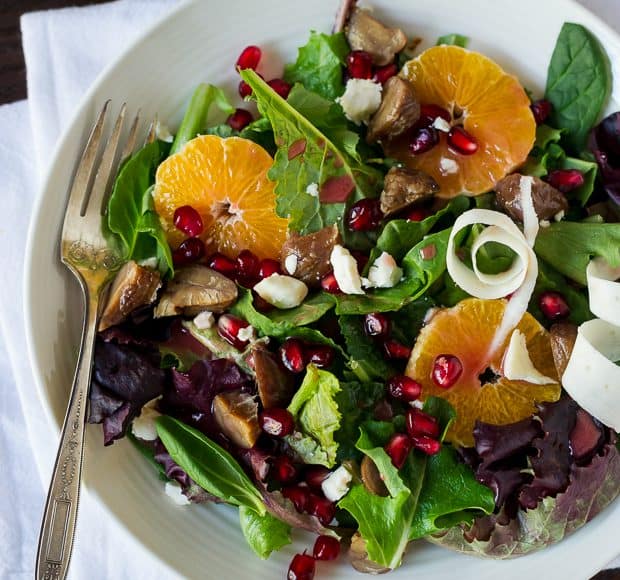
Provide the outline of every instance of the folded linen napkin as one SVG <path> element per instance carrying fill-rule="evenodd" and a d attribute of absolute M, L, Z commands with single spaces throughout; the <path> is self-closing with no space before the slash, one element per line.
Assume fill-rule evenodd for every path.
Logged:
<path fill-rule="evenodd" d="M 0 268 L 4 279 L 0 287 L 0 361 L 0 469 L 3 475 L 3 491 L 0 495 L 0 578 L 32 579 L 39 524 L 57 442 L 55 433 L 39 405 L 27 357 L 21 305 L 25 239 L 32 207 L 41 179 L 45 175 L 55 144 L 87 89 L 102 69 L 118 55 L 136 34 L 171 7 L 176 0 L 121 0 L 107 4 L 29 14 L 21 20 L 28 75 L 28 101 L 0 107 L 0 182 L 3 186 L 2 200 L 5 219 L 0 226 Z M 74 579 L 92 578 L 96 580 L 112 578 L 157 579 L 177 578 L 176 574 L 153 560 L 141 544 L 107 517 L 104 509 L 86 493 L 82 493 L 79 527 L 70 575 Z M 620 14 L 615 0 L 582 0 L 583 4 L 597 12 L 620 31 Z M 620 558 L 613 564 L 620 567 Z"/>

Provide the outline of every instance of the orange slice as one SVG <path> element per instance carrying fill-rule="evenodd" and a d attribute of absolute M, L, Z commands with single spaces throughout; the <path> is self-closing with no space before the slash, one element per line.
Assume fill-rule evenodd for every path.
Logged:
<path fill-rule="evenodd" d="M 455 46 L 441 45 L 429 49 L 405 65 L 401 74 L 413 83 L 420 103 L 439 105 L 451 113 L 454 125 L 461 125 L 478 142 L 478 150 L 473 155 L 462 155 L 451 150 L 448 146 L 446 133 L 440 132 L 440 143 L 425 153 L 414 156 L 408 152 L 409 137 L 398 140 L 386 147 L 388 154 L 402 161 L 410 168 L 422 170 L 431 175 L 440 185 L 440 197 L 452 197 L 461 193 L 475 195 L 491 190 L 497 182 L 524 162 L 534 143 L 536 124 L 529 106 L 530 100 L 516 77 L 508 74 L 497 64 L 484 55 Z"/>
<path fill-rule="evenodd" d="M 203 220 L 204 230 L 201 236 L 209 252 L 220 252 L 234 259 L 241 250 L 248 249 L 261 258 L 277 258 L 285 240 L 288 221 L 275 214 L 274 182 L 268 180 L 267 173 L 273 163 L 273 159 L 263 148 L 249 140 L 236 137 L 225 138 L 206 134 L 189 141 L 181 151 L 165 160 L 158 168 L 153 196 L 156 210 L 160 217 L 169 242 L 175 248 L 186 236 L 174 227 L 173 220 L 174 212 L 177 207 L 189 205 L 198 211 Z"/>
<path fill-rule="evenodd" d="M 510 335 L 493 360 L 488 360 L 487 354 L 496 330 L 502 319 L 506 304 L 505 300 L 484 300 L 473 298 L 462 301 L 452 308 L 440 310 L 420 332 L 406 369 L 406 374 L 422 384 L 424 397 L 438 396 L 450 401 L 457 413 L 457 417 L 447 435 L 448 440 L 466 446 L 474 445 L 473 430 L 476 420 L 499 425 L 515 422 L 531 415 L 537 402 L 555 401 L 560 397 L 561 388 L 559 383 L 539 385 L 520 380 L 510 381 L 502 375 L 501 363 Z M 557 379 L 548 332 L 527 312 L 516 327 L 524 334 L 529 355 L 536 369 L 547 377 Z M 449 389 L 439 388 L 431 378 L 436 356 L 448 354 L 458 357 L 464 369 L 456 383 Z M 480 378 L 483 372 L 485 376 L 495 374 L 497 379 L 483 383 Z"/>

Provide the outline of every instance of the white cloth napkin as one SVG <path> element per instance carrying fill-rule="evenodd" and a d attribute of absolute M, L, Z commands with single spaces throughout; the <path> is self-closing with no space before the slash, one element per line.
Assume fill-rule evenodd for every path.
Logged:
<path fill-rule="evenodd" d="M 26 234 L 33 202 L 59 136 L 70 120 L 82 96 L 101 70 L 116 57 L 138 32 L 173 6 L 177 0 L 121 0 L 107 4 L 27 14 L 22 20 L 23 41 L 28 73 L 28 100 L 0 107 L 0 177 L 3 218 L 0 222 L 0 270 L 3 280 L 0 286 L 0 392 L 0 470 L 3 488 L 0 498 L 0 578 L 22 579 L 33 578 L 35 553 L 41 514 L 56 447 L 56 436 L 38 403 L 26 351 L 22 307 L 22 272 Z M 170 579 L 178 577 L 173 570 L 162 568 L 130 534 L 116 525 L 87 493 L 82 493 L 79 526 L 70 574 L 73 579 Z M 620 13 L 617 9 L 617 0 L 580 0 L 620 31 Z M 612 564 L 620 567 L 620 558 Z"/>

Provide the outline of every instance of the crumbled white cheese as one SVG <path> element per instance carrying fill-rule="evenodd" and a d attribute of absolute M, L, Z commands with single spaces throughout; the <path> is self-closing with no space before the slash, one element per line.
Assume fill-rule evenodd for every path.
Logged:
<path fill-rule="evenodd" d="M 154 408 L 159 398 L 158 397 L 145 404 L 141 411 L 140 415 L 133 420 L 132 425 L 132 433 L 137 438 L 146 441 L 155 441 L 158 437 L 155 420 L 162 415 Z"/>
<path fill-rule="evenodd" d="M 284 261 L 284 267 L 286 271 L 287 271 L 289 275 L 294 275 L 297 268 L 298 262 L 298 258 L 296 254 L 289 254 Z"/>
<path fill-rule="evenodd" d="M 173 135 L 170 132 L 168 127 L 164 124 L 159 121 L 157 121 L 155 129 L 155 133 L 156 137 L 160 140 L 168 143 L 172 143 L 174 139 Z"/>
<path fill-rule="evenodd" d="M 255 328 L 251 325 L 246 326 L 248 327 L 241 328 L 238 332 L 237 336 L 239 340 L 244 342 L 248 341 L 252 341 L 255 337 Z"/>
<path fill-rule="evenodd" d="M 255 285 L 253 289 L 262 298 L 270 304 L 278 308 L 283 309 L 293 308 L 300 305 L 308 294 L 308 288 L 304 282 L 290 276 L 278 274 L 274 274 Z"/>
<path fill-rule="evenodd" d="M 213 312 L 206 310 L 199 313 L 193 320 L 194 325 L 200 330 L 205 330 L 211 328 L 215 323 Z"/>
<path fill-rule="evenodd" d="M 456 173 L 458 170 L 458 165 L 455 160 L 448 158 L 442 157 L 439 164 L 440 166 L 440 172 L 444 175 Z"/>
<path fill-rule="evenodd" d="M 443 118 L 439 116 L 437 117 L 436 117 L 433 123 L 433 127 L 438 130 L 446 133 L 450 132 L 451 128 L 451 127 L 450 123 Z"/>
<path fill-rule="evenodd" d="M 528 352 L 526 342 L 525 335 L 516 328 L 512 333 L 508 347 L 505 352 L 503 362 L 503 373 L 506 378 L 510 380 L 521 380 L 535 384 L 548 384 L 557 382 L 553 379 L 542 375 L 534 366 Z"/>
<path fill-rule="evenodd" d="M 361 279 L 357 267 L 357 263 L 355 259 L 347 249 L 340 245 L 335 245 L 330 256 L 330 261 L 332 265 L 335 278 L 341 291 L 346 294 L 364 294 L 361 284 Z"/>
<path fill-rule="evenodd" d="M 372 285 L 369 279 L 365 277 L 361 277 L 361 283 L 363 288 L 371 288 L 372 286 Z"/>
<path fill-rule="evenodd" d="M 321 484 L 322 491 L 328 500 L 334 502 L 339 500 L 347 494 L 349 490 L 349 486 L 352 480 L 352 475 L 345 467 L 341 465 L 326 478 Z"/>
<path fill-rule="evenodd" d="M 313 182 L 308 185 L 306 189 L 306 193 L 311 196 L 314 197 L 318 197 L 319 195 L 319 188 L 317 183 Z"/>
<path fill-rule="evenodd" d="M 379 288 L 390 288 L 396 285 L 400 280 L 403 273 L 402 269 L 398 266 L 394 258 L 388 252 L 383 252 L 374 262 L 371 266 L 368 273 L 368 279 L 372 287 Z"/>
<path fill-rule="evenodd" d="M 550 222 L 547 220 L 540 220 L 539 225 L 542 228 L 547 228 L 550 226 Z"/>
<path fill-rule="evenodd" d="M 150 257 L 152 258 L 147 258 L 138 262 L 139 265 L 145 268 L 155 270 L 158 268 L 159 262 L 158 258 L 154 257 Z"/>
<path fill-rule="evenodd" d="M 418 399 L 416 399 L 414 400 L 409 402 L 410 406 L 417 409 L 422 410 L 424 407 L 424 403 Z"/>
<path fill-rule="evenodd" d="M 554 219 L 556 222 L 560 222 L 564 217 L 565 216 L 565 212 L 566 211 L 562 210 L 560 211 L 554 215 Z"/>
<path fill-rule="evenodd" d="M 165 492 L 167 496 L 171 499 L 173 503 L 179 506 L 184 506 L 190 504 L 190 502 L 186 496 L 182 492 L 181 487 L 178 482 L 174 481 L 169 481 L 165 483 Z"/>
<path fill-rule="evenodd" d="M 382 85 L 369 79 L 348 79 L 344 94 L 336 100 L 342 107 L 347 118 L 358 125 L 362 122 L 367 123 L 370 118 L 377 110 L 381 103 L 381 97 Z"/>

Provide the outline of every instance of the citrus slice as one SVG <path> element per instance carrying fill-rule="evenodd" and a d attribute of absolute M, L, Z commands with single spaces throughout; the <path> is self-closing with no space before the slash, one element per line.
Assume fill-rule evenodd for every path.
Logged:
<path fill-rule="evenodd" d="M 261 258 L 277 258 L 285 240 L 288 221 L 278 216 L 275 211 L 274 183 L 266 176 L 274 160 L 263 148 L 251 141 L 237 137 L 223 138 L 212 135 L 206 135 L 190 140 L 180 152 L 169 157 L 158 167 L 153 195 L 156 210 L 160 217 L 169 242 L 175 248 L 186 236 L 173 225 L 174 212 L 178 207 L 190 205 L 200 214 L 204 227 L 201 237 L 205 243 L 208 252 L 220 252 L 231 258 L 235 258 L 241 250 L 248 249 Z"/>
<path fill-rule="evenodd" d="M 422 170 L 432 176 L 440 186 L 440 196 L 449 198 L 461 193 L 475 195 L 491 190 L 498 181 L 523 163 L 534 144 L 536 125 L 530 106 L 530 100 L 517 78 L 504 72 L 500 66 L 485 56 L 456 46 L 443 45 L 430 48 L 406 64 L 401 74 L 413 83 L 420 103 L 441 106 L 451 114 L 453 126 L 460 125 L 473 137 L 478 145 L 477 151 L 469 155 L 460 154 L 449 148 L 447 134 L 439 131 L 440 142 L 428 152 L 413 156 L 407 147 L 411 136 L 405 137 L 386 147 L 387 153 L 404 162 L 409 168 Z"/>
<path fill-rule="evenodd" d="M 448 440 L 466 446 L 474 445 L 473 430 L 476 420 L 499 425 L 515 422 L 531 415 L 537 402 L 555 401 L 560 397 L 561 388 L 558 382 L 547 384 L 535 384 L 520 380 L 508 380 L 502 374 L 502 360 L 509 341 L 509 337 L 490 361 L 488 356 L 495 332 L 501 323 L 506 305 L 506 300 L 486 300 L 471 298 L 462 301 L 452 308 L 440 310 L 420 332 L 406 369 L 406 374 L 421 383 L 424 397 L 437 396 L 448 400 L 455 408 L 457 416 L 447 435 Z M 557 377 L 548 332 L 527 312 L 516 327 L 525 337 L 528 354 L 538 372 L 557 381 Z M 458 358 L 462 366 L 462 372 L 451 388 L 441 388 L 431 379 L 435 362 L 440 355 L 451 355 Z"/>

